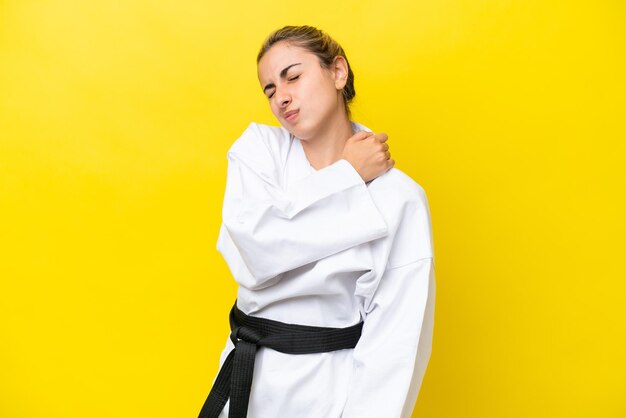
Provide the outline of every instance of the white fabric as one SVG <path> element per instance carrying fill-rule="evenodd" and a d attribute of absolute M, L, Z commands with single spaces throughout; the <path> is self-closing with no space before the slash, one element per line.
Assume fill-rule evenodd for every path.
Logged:
<path fill-rule="evenodd" d="M 430 213 L 424 189 L 396 167 L 366 184 L 348 161 L 343 159 L 317 171 L 309 164 L 300 141 L 283 128 L 251 123 L 228 151 L 228 173 L 223 209 L 223 219 L 217 245 L 238 284 L 238 305 L 244 313 L 289 323 L 329 327 L 347 327 L 364 319 L 363 335 L 355 349 L 307 355 L 289 355 L 261 347 L 257 354 L 248 413 L 249 418 L 325 418 L 410 417 L 430 357 L 434 319 L 435 281 Z M 228 338 L 220 360 L 220 366 L 234 346 Z M 352 121 L 353 132 L 370 129 Z M 229 415 L 227 404 L 220 417 Z"/>

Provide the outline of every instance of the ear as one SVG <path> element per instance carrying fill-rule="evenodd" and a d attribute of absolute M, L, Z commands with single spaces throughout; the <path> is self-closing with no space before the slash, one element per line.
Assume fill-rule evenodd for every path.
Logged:
<path fill-rule="evenodd" d="M 348 64 L 345 58 L 341 56 L 336 56 L 333 62 L 332 66 L 333 74 L 335 82 L 335 86 L 337 90 L 342 90 L 347 83 L 348 71 Z"/>

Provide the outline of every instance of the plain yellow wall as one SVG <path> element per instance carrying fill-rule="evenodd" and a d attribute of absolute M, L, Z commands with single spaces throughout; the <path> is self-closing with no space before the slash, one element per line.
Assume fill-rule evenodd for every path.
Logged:
<path fill-rule="evenodd" d="M 343 45 L 356 75 L 357 98 L 353 108 L 354 120 L 387 134 L 396 165 L 424 187 L 429 198 L 435 244 L 437 295 L 434 349 L 414 416 L 431 418 L 494 417 L 626 417 L 626 269 L 623 263 L 625 223 L 626 9 L 624 1 L 497 1 L 493 0 L 268 2 L 0 0 L 0 418 L 195 417 L 208 393 L 228 331 L 227 315 L 237 289 L 216 247 L 226 170 L 226 150 L 251 121 L 276 125 L 256 78 L 255 54 L 268 32 L 287 24 L 310 24 L 327 31 Z"/>

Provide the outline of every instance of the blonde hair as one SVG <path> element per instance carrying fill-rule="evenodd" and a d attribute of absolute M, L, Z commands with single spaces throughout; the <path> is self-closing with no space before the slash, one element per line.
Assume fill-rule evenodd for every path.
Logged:
<path fill-rule="evenodd" d="M 328 69 L 332 64 L 336 56 L 342 56 L 346 61 L 348 68 L 347 82 L 342 91 L 346 113 L 350 120 L 351 114 L 349 106 L 356 94 L 354 86 L 354 76 L 343 48 L 333 39 L 329 35 L 314 27 L 305 25 L 303 26 L 285 26 L 272 32 L 263 43 L 257 57 L 257 65 L 268 50 L 275 44 L 282 41 L 304 48 L 317 56 L 322 67 Z"/>

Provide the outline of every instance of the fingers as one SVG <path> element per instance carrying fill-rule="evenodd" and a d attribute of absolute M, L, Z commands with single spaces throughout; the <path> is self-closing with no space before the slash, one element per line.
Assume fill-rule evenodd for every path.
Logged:
<path fill-rule="evenodd" d="M 380 149 L 383 154 L 384 154 L 386 159 L 389 160 L 391 155 L 389 149 L 389 145 L 386 143 L 381 143 L 380 145 Z"/>
<path fill-rule="evenodd" d="M 374 137 L 378 140 L 383 143 L 388 140 L 388 137 L 386 133 L 382 132 L 380 133 L 374 134 Z"/>
<path fill-rule="evenodd" d="M 390 160 L 391 156 L 389 149 L 389 144 L 383 142 L 387 140 L 387 135 L 383 133 L 382 132 L 378 138 L 381 142 L 382 141 L 380 146 L 385 156 L 386 160 Z"/>
<path fill-rule="evenodd" d="M 361 140 L 373 135 L 374 135 L 373 132 L 363 131 L 359 131 L 351 137 L 355 140 Z"/>
<path fill-rule="evenodd" d="M 372 136 L 377 140 L 382 143 L 386 142 L 388 140 L 388 136 L 387 134 L 383 132 L 377 133 L 366 131 L 359 131 L 351 137 L 357 140 L 361 140 L 369 137 Z"/>

